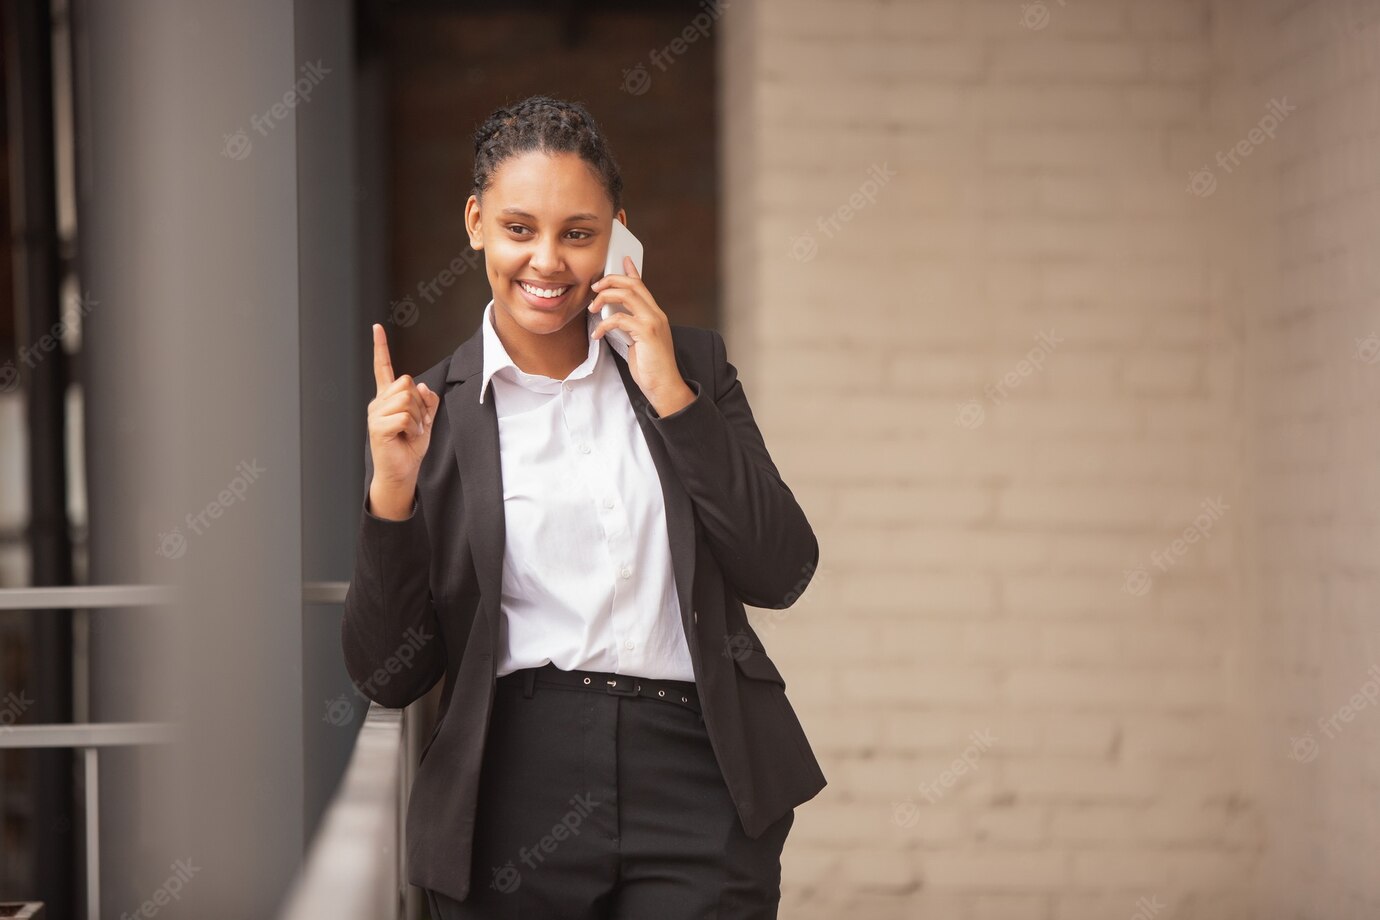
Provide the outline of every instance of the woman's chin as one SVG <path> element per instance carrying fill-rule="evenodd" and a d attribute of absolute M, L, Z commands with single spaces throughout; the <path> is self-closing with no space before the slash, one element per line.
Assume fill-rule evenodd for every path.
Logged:
<path fill-rule="evenodd" d="M 582 309 L 571 312 L 553 312 L 524 308 L 512 315 L 528 333 L 536 335 L 548 335 L 561 331 L 581 316 L 586 311 Z"/>

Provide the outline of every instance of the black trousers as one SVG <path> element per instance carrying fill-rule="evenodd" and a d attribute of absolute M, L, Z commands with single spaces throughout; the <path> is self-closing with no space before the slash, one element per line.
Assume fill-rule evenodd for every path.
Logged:
<path fill-rule="evenodd" d="M 433 920 L 521 918 L 543 920 L 775 920 L 780 896 L 780 856 L 795 813 L 790 811 L 755 840 L 745 836 L 700 716 L 690 708 L 653 698 L 614 695 L 553 685 L 519 671 L 499 678 L 481 774 L 470 894 L 464 902 L 427 889 Z"/>

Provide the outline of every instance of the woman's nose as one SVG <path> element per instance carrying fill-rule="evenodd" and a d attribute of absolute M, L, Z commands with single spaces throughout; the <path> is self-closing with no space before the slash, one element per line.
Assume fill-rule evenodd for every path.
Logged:
<path fill-rule="evenodd" d="M 559 245 L 553 240 L 537 244 L 531 260 L 533 269 L 544 276 L 551 276 L 559 273 L 562 266 L 562 260 Z"/>

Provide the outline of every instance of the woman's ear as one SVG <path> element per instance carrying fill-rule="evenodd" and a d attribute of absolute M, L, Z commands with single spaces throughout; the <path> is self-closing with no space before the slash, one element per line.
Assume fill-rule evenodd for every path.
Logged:
<path fill-rule="evenodd" d="M 626 227 L 627 225 L 626 213 L 624 209 L 620 208 L 614 218 L 623 223 Z"/>
<path fill-rule="evenodd" d="M 483 250 L 483 236 L 480 204 L 478 198 L 474 195 L 470 195 L 466 203 L 465 212 L 465 223 L 472 250 Z"/>

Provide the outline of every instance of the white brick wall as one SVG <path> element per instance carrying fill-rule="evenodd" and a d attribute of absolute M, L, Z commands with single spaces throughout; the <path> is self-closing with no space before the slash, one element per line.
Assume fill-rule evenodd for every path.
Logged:
<path fill-rule="evenodd" d="M 1254 9 L 1214 2 L 1220 75 L 1214 82 L 1214 107 L 1222 124 L 1220 147 L 1245 137 L 1274 97 L 1296 106 L 1267 141 L 1206 200 L 1230 224 L 1255 230 L 1219 241 L 1225 287 L 1245 343 L 1242 386 L 1253 527 L 1243 533 L 1242 554 L 1251 620 L 1244 640 L 1245 697 L 1252 704 L 1249 795 L 1262 804 L 1265 850 L 1253 882 L 1257 917 L 1380 917 L 1380 787 L 1380 668 L 1376 599 L 1380 589 L 1380 513 L 1380 364 L 1362 349 L 1380 329 L 1380 262 L 1374 250 L 1380 229 L 1380 5 L 1360 0 L 1287 4 L 1273 0 Z M 1360 692 L 1361 706 L 1340 712 Z"/>
<path fill-rule="evenodd" d="M 1357 341 L 1380 332 L 1378 150 L 1380 10 L 1368 2 L 886 0 L 761 0 L 729 7 L 723 41 L 728 342 L 774 455 L 814 522 L 822 544 L 821 572 L 795 608 L 756 615 L 831 784 L 800 811 L 784 861 L 783 918 L 1319 918 L 1379 916 L 1380 705 L 1364 707 L 1330 739 L 1316 725 L 1361 689 L 1380 654 L 1376 627 L 1380 362 L 1357 357 Z M 1214 157 L 1251 135 L 1271 99 L 1286 94 L 1299 108 L 1227 172 Z M 949 785 L 942 778 L 981 730 L 997 740 Z M 1306 765 L 1289 758 L 1291 738 L 1312 728 L 1322 754 Z M 896 173 L 857 208 L 849 203 L 881 166 Z M 1187 188 L 1206 163 L 1218 184 L 1209 196 Z M 1201 519 L 1208 499 L 1226 507 Z"/>

